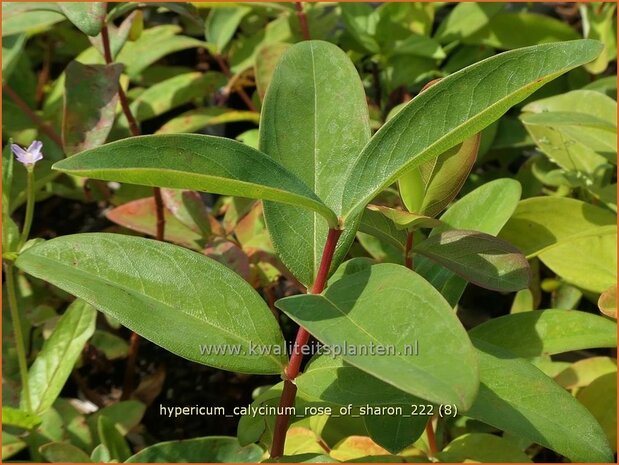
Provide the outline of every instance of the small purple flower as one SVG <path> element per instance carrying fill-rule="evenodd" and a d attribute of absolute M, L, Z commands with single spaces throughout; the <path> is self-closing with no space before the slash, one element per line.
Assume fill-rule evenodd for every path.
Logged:
<path fill-rule="evenodd" d="M 26 167 L 33 166 L 35 163 L 43 158 L 41 151 L 43 144 L 41 141 L 36 141 L 36 140 L 31 143 L 29 147 L 25 150 L 16 144 L 12 144 L 12 150 L 18 161 L 26 166 Z"/>

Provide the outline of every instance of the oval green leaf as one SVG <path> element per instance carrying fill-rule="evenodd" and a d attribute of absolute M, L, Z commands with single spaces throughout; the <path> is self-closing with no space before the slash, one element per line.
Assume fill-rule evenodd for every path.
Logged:
<path fill-rule="evenodd" d="M 498 179 L 482 185 L 457 201 L 441 216 L 440 221 L 444 224 L 432 230 L 431 236 L 450 229 L 460 229 L 473 230 L 492 235 L 496 235 L 511 216 L 518 203 L 521 193 L 521 188 L 519 182 L 512 179 Z M 452 306 L 456 305 L 467 285 L 466 281 L 443 266 L 425 257 L 421 256 L 415 258 L 415 270 L 439 290 Z"/>
<path fill-rule="evenodd" d="M 237 141 L 220 137 L 188 134 L 170 134 L 133 137 L 101 146 L 56 163 L 54 169 L 71 174 L 97 179 L 160 187 L 179 188 L 281 202 L 314 210 L 325 217 L 331 226 L 336 226 L 338 222 L 334 212 L 322 203 L 314 193 L 298 178 L 266 155 Z"/>
<path fill-rule="evenodd" d="M 577 40 L 529 47 L 500 54 L 470 66 L 445 78 L 416 97 L 377 132 L 348 172 L 343 203 L 343 218 L 347 219 L 357 213 L 378 193 L 407 171 L 435 157 L 483 129 L 501 116 L 512 106 L 526 98 L 546 83 L 568 71 L 591 61 L 598 55 L 603 47 L 601 43 L 593 40 Z"/>
<path fill-rule="evenodd" d="M 547 249 L 558 244 L 567 239 L 589 233 L 594 234 L 599 231 L 600 227 L 617 224 L 615 214 L 607 210 L 576 199 L 560 197 L 546 197 L 534 197 L 520 201 L 515 211 L 505 226 L 500 232 L 499 237 L 515 245 L 529 258 L 533 257 Z"/>
<path fill-rule="evenodd" d="M 518 357 L 529 358 L 556 354 L 569 351 L 610 347 L 617 347 L 617 327 L 616 323 L 600 316 L 580 311 L 551 309 L 547 310 L 523 312 L 504 316 L 490 320 L 470 330 L 469 335 L 473 338 L 487 342 L 507 350 Z"/>
<path fill-rule="evenodd" d="M 311 188 L 322 201 L 338 215 L 341 211 L 345 174 L 348 167 L 361 151 L 370 137 L 369 115 L 364 90 L 356 69 L 346 54 L 335 45 L 320 41 L 306 41 L 290 47 L 281 58 L 272 78 L 263 106 L 260 129 L 260 149 L 274 160 L 289 170 Z M 312 212 L 266 202 L 264 208 L 267 226 L 275 248 L 283 262 L 304 285 L 312 285 L 318 268 L 327 234 L 327 225 Z M 333 262 L 333 270 L 342 261 L 354 238 L 355 228 L 351 227 L 346 230 L 340 238 Z"/>
<path fill-rule="evenodd" d="M 56 2 L 62 12 L 70 22 L 74 24 L 80 31 L 89 36 L 95 36 L 99 34 L 104 24 L 107 11 L 107 2 Z"/>
<path fill-rule="evenodd" d="M 415 246 L 414 251 L 433 260 L 478 286 L 493 290 L 506 292 L 517 291 L 528 287 L 530 279 L 530 272 L 528 262 L 518 249 L 506 242 L 488 234 L 475 231 L 457 230 L 449 230 L 433 235 Z"/>
<path fill-rule="evenodd" d="M 173 245 L 141 238 L 114 234 L 94 233 L 59 237 L 27 250 L 18 259 L 17 266 L 31 275 L 45 280 L 81 298 L 142 336 L 178 355 L 196 362 L 232 371 L 261 374 L 279 374 L 286 362 L 283 346 L 283 339 L 272 313 L 254 289 L 241 278 L 223 265 L 199 254 Z M 262 345 L 271 350 L 271 354 L 256 354 L 251 351 L 250 344 Z M 237 350 L 239 354 L 231 355 L 225 350 Z"/>
<path fill-rule="evenodd" d="M 504 350 L 480 340 L 472 339 L 478 350 L 481 383 L 478 395 L 472 407 L 463 414 L 520 437 L 527 439 L 557 452 L 574 462 L 612 462 L 613 455 L 602 429 L 593 416 L 570 394 L 530 363 Z"/>
<path fill-rule="evenodd" d="M 125 463 L 201 463 L 254 463 L 259 462 L 264 452 L 257 444 L 250 444 L 246 446 L 241 446 L 235 437 L 213 436 L 186 440 L 163 442 L 146 448 L 129 458 Z"/>
<path fill-rule="evenodd" d="M 30 403 L 32 411 L 39 414 L 44 412 L 50 408 L 62 390 L 84 348 L 85 343 L 93 335 L 95 328 L 96 310 L 83 300 L 75 300 L 69 307 L 58 322 L 54 330 L 31 366 L 28 375 L 28 381 L 30 397 Z"/>
<path fill-rule="evenodd" d="M 330 285 L 322 295 L 307 294 L 280 299 L 275 305 L 328 346 L 340 346 L 343 360 L 405 392 L 433 402 L 455 404 L 462 408 L 471 405 L 476 393 L 478 383 L 477 364 L 473 348 L 463 328 L 448 304 L 433 287 L 417 274 L 402 266 L 391 264 L 380 264 L 349 275 Z M 372 346 L 383 346 L 389 355 L 377 355 L 368 348 Z M 347 345 L 364 350 L 348 350 Z M 376 313 L 381 308 L 387 311 Z M 418 353 L 413 349 L 419 345 Z"/>

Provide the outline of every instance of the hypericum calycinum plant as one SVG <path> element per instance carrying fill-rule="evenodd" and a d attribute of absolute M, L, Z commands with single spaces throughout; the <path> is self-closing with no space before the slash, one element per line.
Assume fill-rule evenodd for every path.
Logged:
<path fill-rule="evenodd" d="M 480 131 L 549 81 L 596 58 L 603 46 L 593 40 L 578 40 L 513 50 L 476 63 L 433 84 L 401 109 L 372 137 L 364 90 L 356 70 L 344 51 L 326 42 L 308 41 L 290 47 L 280 60 L 265 96 L 260 123 L 260 151 L 230 139 L 199 135 L 173 134 L 132 137 L 85 151 L 53 165 L 56 170 L 93 179 L 169 188 L 180 188 L 263 200 L 266 224 L 278 256 L 309 292 L 279 300 L 275 305 L 300 325 L 294 349 L 288 358 L 278 324 L 259 294 L 233 271 L 202 255 L 168 243 L 114 234 L 82 234 L 57 238 L 25 250 L 15 262 L 20 269 L 74 294 L 142 336 L 180 356 L 218 368 L 252 374 L 281 374 L 283 382 L 262 393 L 255 405 L 300 406 L 318 401 L 331 406 L 424 406 L 424 413 L 408 418 L 384 416 L 365 420 L 374 439 L 394 453 L 416 440 L 427 426 L 428 455 L 437 455 L 432 415 L 454 416 L 458 413 L 552 449 L 574 461 L 610 461 L 613 456 L 600 427 L 586 408 L 523 357 L 568 350 L 564 341 L 562 347 L 525 347 L 511 335 L 542 320 L 549 329 L 560 311 L 530 312 L 493 320 L 467 333 L 453 311 L 468 281 L 500 292 L 526 289 L 530 275 L 526 258 L 510 244 L 494 237 L 511 215 L 520 197 L 520 183 L 505 178 L 491 182 L 463 197 L 437 219 L 458 192 L 476 157 Z M 282 456 L 290 417 L 282 412 L 275 419 L 244 417 L 239 424 L 240 443 L 268 442 L 273 459 Z M 357 230 L 376 233 L 401 249 L 403 266 L 356 259 L 343 263 Z M 418 351 L 380 355 L 344 350 L 339 357 L 316 356 L 301 375 L 302 351 L 311 335 L 328 346 L 415 346 Z M 369 204 L 385 189 L 397 181 L 406 212 Z M 203 345 L 242 347 L 239 356 L 219 351 L 206 355 L 199 350 Z M 580 313 L 572 317 L 584 320 L 593 316 Z"/>

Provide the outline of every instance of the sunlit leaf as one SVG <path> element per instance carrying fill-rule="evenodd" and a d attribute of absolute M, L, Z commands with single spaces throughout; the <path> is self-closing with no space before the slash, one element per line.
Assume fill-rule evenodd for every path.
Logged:
<path fill-rule="evenodd" d="M 17 266 L 29 273 L 80 297 L 139 334 L 176 354 L 196 362 L 234 371 L 253 373 L 279 373 L 285 361 L 282 346 L 283 340 L 277 324 L 271 312 L 259 295 L 241 278 L 224 266 L 199 254 L 173 245 L 140 238 L 113 234 L 96 233 L 60 237 L 29 249 L 20 255 Z M 233 358 L 226 354 L 205 352 L 211 347 L 226 344 L 238 346 L 244 351 Z M 252 354 L 248 347 L 250 343 L 267 345 L 272 350 L 270 354 Z M 202 282 L 208 282 L 209 286 L 197 286 Z"/>
<path fill-rule="evenodd" d="M 416 97 L 391 120 L 380 129 L 351 165 L 345 184 L 342 214 L 344 220 L 353 217 L 360 210 L 379 192 L 406 172 L 440 154 L 486 127 L 505 113 L 510 107 L 519 102 L 556 77 L 593 59 L 599 54 L 602 46 L 598 41 L 581 40 L 535 46 L 504 53 L 470 66 L 445 78 Z"/>

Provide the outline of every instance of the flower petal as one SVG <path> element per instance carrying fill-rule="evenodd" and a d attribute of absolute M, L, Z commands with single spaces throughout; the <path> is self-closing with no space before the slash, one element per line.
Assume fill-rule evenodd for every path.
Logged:
<path fill-rule="evenodd" d="M 23 148 L 16 144 L 12 144 L 11 148 L 15 156 L 19 159 L 20 156 L 24 157 L 27 153 Z"/>
<path fill-rule="evenodd" d="M 29 152 L 34 156 L 36 157 L 40 152 L 42 148 L 43 144 L 41 141 L 34 140 L 30 145 L 27 150 Z"/>

